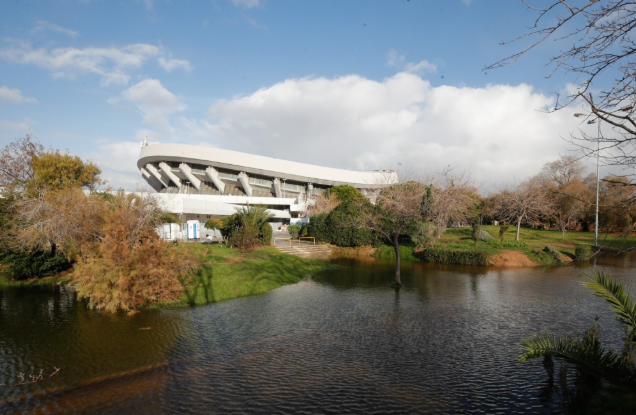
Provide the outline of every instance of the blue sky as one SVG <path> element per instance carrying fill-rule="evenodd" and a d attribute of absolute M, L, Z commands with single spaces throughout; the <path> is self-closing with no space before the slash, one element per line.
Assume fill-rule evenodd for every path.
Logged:
<path fill-rule="evenodd" d="M 499 42 L 517 37 L 535 16 L 518 0 L 359 0 L 209 0 L 193 1 L 161 0 L 74 0 L 26 1 L 3 0 L 0 15 L 0 145 L 4 145 L 18 137 L 33 133 L 44 145 L 67 150 L 100 164 L 111 186 L 132 189 L 143 182 L 135 164 L 140 142 L 146 134 L 151 142 L 176 142 L 206 145 L 343 168 L 362 169 L 413 167 L 430 173 L 449 164 L 470 170 L 477 181 L 489 186 L 513 177 L 524 178 L 537 172 L 543 164 L 569 151 L 563 138 L 579 128 L 569 109 L 550 115 L 536 110 L 553 103 L 554 93 L 572 89 L 562 74 L 547 79 L 546 61 L 559 47 L 550 41 L 516 64 L 493 72 L 481 69 L 522 46 L 499 46 Z"/>

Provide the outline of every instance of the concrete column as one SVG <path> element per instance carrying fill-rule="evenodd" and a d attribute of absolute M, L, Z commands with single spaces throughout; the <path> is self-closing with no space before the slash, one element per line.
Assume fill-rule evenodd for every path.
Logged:
<path fill-rule="evenodd" d="M 140 170 L 142 174 L 142 175 L 147 182 L 155 191 L 159 192 L 163 187 L 161 182 L 160 182 L 143 167 L 142 166 Z"/>
<path fill-rule="evenodd" d="M 276 198 L 282 198 L 281 184 L 279 178 L 274 178 L 273 184 Z"/>
<path fill-rule="evenodd" d="M 160 173 L 152 164 L 148 163 L 145 167 L 152 176 L 160 182 L 163 186 L 167 188 L 169 184 L 165 182 L 162 177 Z"/>
<path fill-rule="evenodd" d="M 180 171 L 188 178 L 194 187 L 198 190 L 200 190 L 201 180 L 200 180 L 195 176 L 194 176 L 190 167 L 190 166 L 185 163 L 181 163 L 179 166 Z"/>
<path fill-rule="evenodd" d="M 251 197 L 253 193 L 251 187 L 249 183 L 249 176 L 244 172 L 240 172 L 238 176 L 239 181 L 241 184 L 247 196 Z"/>
<path fill-rule="evenodd" d="M 212 181 L 217 188 L 221 194 L 224 194 L 225 188 L 225 183 L 221 181 L 218 175 L 218 173 L 216 169 L 210 166 L 206 170 L 206 174 L 208 178 Z"/>
<path fill-rule="evenodd" d="M 170 166 L 164 162 L 159 162 L 159 166 L 163 173 L 167 175 L 172 182 L 181 190 L 182 186 L 181 181 L 171 170 Z"/>

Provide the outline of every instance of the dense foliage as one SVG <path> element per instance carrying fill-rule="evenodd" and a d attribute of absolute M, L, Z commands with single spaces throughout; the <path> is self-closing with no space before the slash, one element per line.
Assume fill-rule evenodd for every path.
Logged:
<path fill-rule="evenodd" d="M 484 266 L 488 265 L 488 254 L 480 251 L 467 251 L 451 250 L 436 248 L 427 248 L 423 250 L 416 253 L 416 254 L 422 261 L 442 264 L 465 265 L 473 265 Z"/>
<path fill-rule="evenodd" d="M 223 236 L 228 246 L 235 247 L 245 252 L 249 252 L 258 246 L 271 244 L 273 232 L 268 222 L 273 215 L 268 212 L 265 206 L 248 206 L 242 208 L 232 215 L 225 217 L 221 220 L 220 229 Z"/>
<path fill-rule="evenodd" d="M 59 255 L 51 255 L 51 251 L 22 252 L 18 251 L 4 255 L 1 261 L 9 265 L 4 272 L 10 279 L 21 280 L 37 277 L 42 277 L 54 275 L 71 267 L 71 263 L 63 256 Z"/>

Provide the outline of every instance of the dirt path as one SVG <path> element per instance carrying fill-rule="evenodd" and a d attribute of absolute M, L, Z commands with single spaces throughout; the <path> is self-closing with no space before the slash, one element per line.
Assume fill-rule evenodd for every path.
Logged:
<path fill-rule="evenodd" d="M 521 252 L 509 250 L 511 251 L 502 251 L 501 253 L 493 255 L 490 257 L 488 265 L 496 267 L 527 267 L 539 265 L 523 254 Z"/>

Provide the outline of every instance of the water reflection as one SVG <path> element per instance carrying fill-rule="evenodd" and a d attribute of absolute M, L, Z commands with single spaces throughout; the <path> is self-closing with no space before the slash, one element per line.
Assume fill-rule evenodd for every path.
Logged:
<path fill-rule="evenodd" d="M 177 412 L 216 413 L 226 412 L 445 413 L 553 413 L 558 407 L 540 362 L 515 365 L 520 339 L 545 330 L 578 335 L 599 315 L 603 336 L 620 339 L 622 331 L 603 302 L 593 296 L 577 283 L 586 268 L 568 267 L 506 270 L 445 266 L 405 262 L 402 271 L 404 286 L 399 292 L 392 288 L 393 266 L 390 260 L 343 260 L 339 263 L 349 266 L 264 295 L 191 309 L 147 311 L 131 316 L 96 313 L 76 301 L 72 289 L 0 291 L 0 385 L 14 381 L 18 372 L 31 373 L 54 366 L 63 368 L 53 381 L 27 387 L 0 388 L 0 413 L 173 413 Z M 599 265 L 609 267 L 633 289 L 632 257 L 599 258 Z"/>

